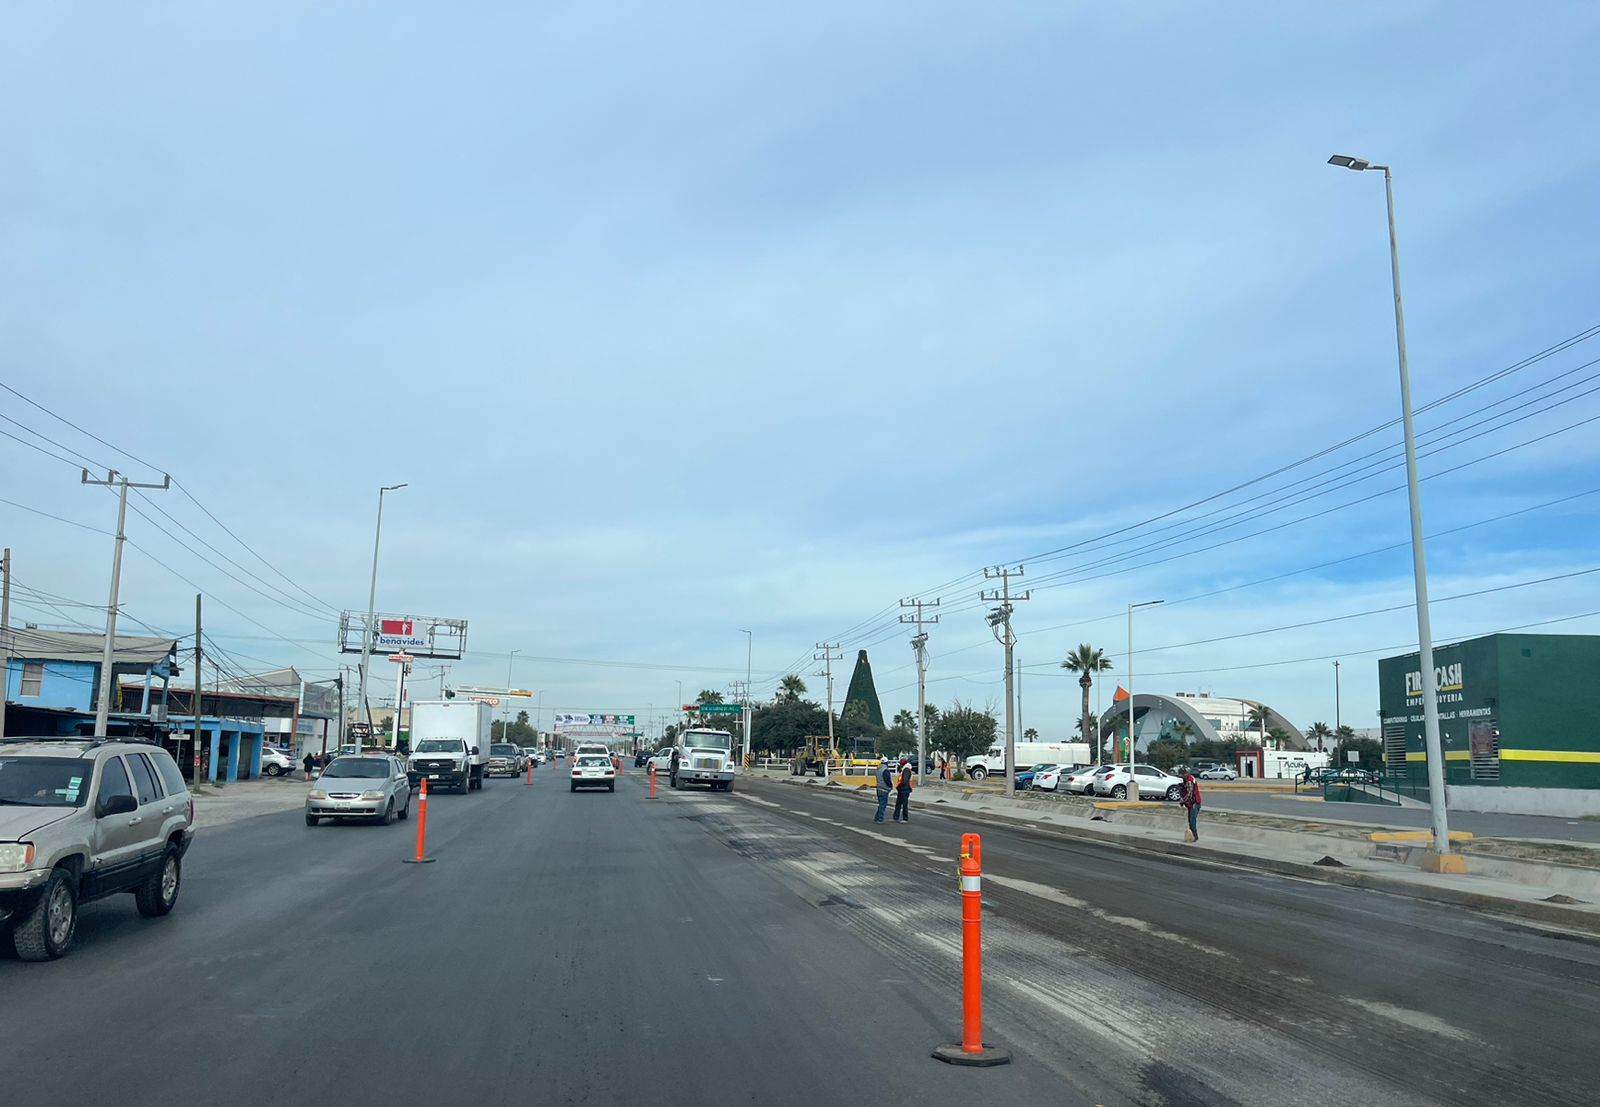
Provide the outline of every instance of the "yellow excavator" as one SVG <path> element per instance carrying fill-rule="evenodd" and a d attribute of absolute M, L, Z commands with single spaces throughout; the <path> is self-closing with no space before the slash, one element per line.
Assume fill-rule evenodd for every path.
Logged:
<path fill-rule="evenodd" d="M 842 755 L 839 750 L 831 745 L 829 738 L 825 735 L 819 736 L 808 736 L 804 746 L 797 750 L 791 759 L 791 775 L 800 776 L 813 774 L 819 777 L 826 776 L 826 766 L 830 762 L 837 766 L 842 760 Z"/>

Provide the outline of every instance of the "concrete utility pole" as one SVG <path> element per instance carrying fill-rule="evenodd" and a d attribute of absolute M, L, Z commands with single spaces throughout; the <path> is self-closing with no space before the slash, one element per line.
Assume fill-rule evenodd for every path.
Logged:
<path fill-rule="evenodd" d="M 751 699 L 752 661 L 753 659 L 753 632 L 748 629 L 741 629 L 747 636 L 747 674 L 744 685 L 743 714 L 743 754 L 740 766 L 746 766 L 750 763 L 751 750 L 753 713 Z"/>
<path fill-rule="evenodd" d="M 1332 155 L 1328 163 L 1355 171 L 1381 171 L 1384 176 L 1406 467 L 1413 561 L 1415 602 L 1419 641 L 1419 663 L 1424 715 L 1424 740 L 1434 843 L 1431 857 L 1425 859 L 1423 867 L 1435 872 L 1466 872 L 1463 860 L 1451 856 L 1446 799 L 1445 765 L 1439 722 L 1436 673 L 1434 667 L 1423 530 L 1400 275 L 1391 168 L 1348 155 Z"/>
<path fill-rule="evenodd" d="M 380 487 L 369 593 L 369 604 L 363 632 L 363 642 L 360 660 L 359 683 L 359 695 L 361 708 L 365 710 L 369 732 L 372 725 L 371 711 L 368 693 L 368 679 L 371 654 L 376 635 L 375 620 L 375 595 L 383 510 L 383 498 L 386 492 L 406 488 L 407 482 L 395 485 Z"/>
<path fill-rule="evenodd" d="M 1335 738 L 1337 739 L 1341 723 L 1340 667 L 1342 663 L 1338 660 L 1334 660 L 1333 664 L 1335 679 Z"/>
<path fill-rule="evenodd" d="M 125 520 L 129 488 L 166 490 L 170 488 L 170 475 L 165 474 L 162 484 L 132 482 L 114 470 L 109 470 L 106 480 L 91 479 L 88 469 L 82 469 L 81 484 L 119 487 L 119 508 L 106 622 L 106 635 L 103 650 L 99 692 L 94 733 L 97 738 L 106 736 L 113 686 L 114 642 L 119 595 L 122 552 L 125 539 Z"/>
<path fill-rule="evenodd" d="M 833 750 L 835 746 L 833 707 L 833 676 L 831 668 L 832 661 L 842 659 L 842 653 L 835 653 L 843 643 L 817 643 L 813 660 L 824 661 L 825 669 L 815 675 L 824 675 L 826 679 L 826 689 L 829 750 Z"/>
<path fill-rule="evenodd" d="M 917 720 L 918 757 L 916 770 L 919 775 L 925 771 L 927 752 L 926 702 L 925 695 L 927 634 L 923 626 L 938 624 L 940 617 L 937 613 L 929 617 L 923 613 L 925 607 L 939 607 L 941 600 L 936 598 L 932 603 L 916 599 L 901 599 L 900 607 L 914 609 L 913 614 L 900 614 L 899 621 L 903 624 L 915 624 L 917 632 L 911 641 L 914 650 L 917 670 L 918 699 Z"/>
<path fill-rule="evenodd" d="M 193 782 L 197 784 L 201 781 L 202 763 L 201 745 L 202 737 L 201 719 L 203 714 L 202 673 L 203 648 L 202 643 L 202 595 L 197 593 L 195 600 L 195 657 L 194 661 L 192 714 L 193 720 Z"/>
<path fill-rule="evenodd" d="M 987 618 L 992 631 L 1004 648 L 1004 677 L 1006 702 L 1005 723 L 1005 794 L 1009 796 L 1015 793 L 1015 699 L 1013 653 L 1016 637 L 1011 628 L 1012 603 L 1031 599 L 1031 590 L 1015 596 L 1010 593 L 1009 582 L 1012 576 L 1021 577 L 1024 572 L 1023 566 L 1019 565 L 1012 570 L 997 566 L 984 569 L 984 578 L 1001 580 L 1000 590 L 985 590 L 980 592 L 980 601 L 998 603 Z"/>
<path fill-rule="evenodd" d="M 1127 798 L 1135 801 L 1139 799 L 1139 784 L 1134 769 L 1136 748 L 1134 729 L 1135 711 L 1133 665 L 1134 654 L 1133 637 L 1133 611 L 1137 608 L 1147 607 L 1162 604 L 1164 600 L 1156 600 L 1128 604 L 1128 650 L 1127 663 L 1128 691 L 1128 739 L 1127 744 L 1129 780 L 1127 786 Z"/>
<path fill-rule="evenodd" d="M 11 588 L 11 549 L 6 547 L 0 557 L 0 576 L 4 577 L 0 585 L 0 739 L 5 736 L 5 716 L 6 702 L 9 686 L 9 661 L 11 654 L 9 615 Z"/>

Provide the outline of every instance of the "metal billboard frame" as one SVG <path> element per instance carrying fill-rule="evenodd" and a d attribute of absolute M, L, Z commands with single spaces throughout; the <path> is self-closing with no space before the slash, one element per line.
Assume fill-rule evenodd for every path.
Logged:
<path fill-rule="evenodd" d="M 374 614 L 375 624 L 381 626 L 383 620 L 409 620 L 417 629 L 418 636 L 427 638 L 427 646 L 406 645 L 404 652 L 417 659 L 459 660 L 464 656 L 468 624 L 467 620 L 381 612 Z M 369 631 L 365 612 L 346 611 L 341 614 L 339 624 L 339 649 L 342 654 L 360 654 Z M 374 654 L 383 652 L 384 648 L 375 643 L 372 648 Z"/>

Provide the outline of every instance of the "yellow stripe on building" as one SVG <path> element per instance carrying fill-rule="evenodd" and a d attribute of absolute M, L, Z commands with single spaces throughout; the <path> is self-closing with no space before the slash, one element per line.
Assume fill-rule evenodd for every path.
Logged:
<path fill-rule="evenodd" d="M 1600 751 L 1537 750 L 1533 749 L 1502 749 L 1499 754 L 1501 760 L 1563 763 L 1600 764 Z M 1470 751 L 1446 750 L 1445 755 L 1446 761 L 1470 761 Z M 1405 754 L 1407 762 L 1427 762 L 1426 751 L 1409 751 Z"/>
<path fill-rule="evenodd" d="M 1446 761 L 1470 761 L 1470 755 L 1468 751 L 1452 751 L 1446 750 L 1445 755 Z M 1407 751 L 1406 758 L 1407 762 L 1426 762 L 1427 756 L 1426 751 Z"/>

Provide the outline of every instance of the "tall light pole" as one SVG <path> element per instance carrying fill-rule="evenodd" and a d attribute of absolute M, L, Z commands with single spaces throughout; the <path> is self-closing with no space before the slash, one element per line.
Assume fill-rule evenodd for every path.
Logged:
<path fill-rule="evenodd" d="M 1424 739 L 1434 842 L 1431 856 L 1425 859 L 1423 868 L 1441 872 L 1465 872 L 1463 859 L 1451 857 L 1446 803 L 1444 758 L 1439 724 L 1436 675 L 1434 668 L 1423 531 L 1399 265 L 1391 168 L 1359 158 L 1336 154 L 1329 158 L 1329 164 L 1357 171 L 1381 171 L 1384 177 L 1390 252 L 1412 547 L 1416 612 L 1419 640 L 1419 662 L 1424 714 Z"/>
<path fill-rule="evenodd" d="M 371 724 L 370 704 L 368 698 L 368 677 L 372 648 L 375 637 L 375 595 L 383 509 L 383 499 L 385 492 L 407 488 L 407 483 L 380 487 L 369 595 L 369 603 L 364 630 L 359 676 L 359 689 L 361 708 L 366 714 L 369 728 Z M 396 716 L 398 720 L 399 704 L 396 705 Z"/>
<path fill-rule="evenodd" d="M 510 694 L 513 688 L 513 664 L 516 654 L 523 651 L 519 649 L 512 649 L 508 655 L 508 664 L 506 688 L 507 696 L 507 717 L 503 724 L 502 741 L 509 742 L 509 729 L 511 717 Z"/>
<path fill-rule="evenodd" d="M 1340 674 L 1341 660 L 1332 661 L 1335 678 L 1335 739 L 1338 739 L 1338 732 L 1342 725 L 1341 716 L 1341 699 Z"/>
<path fill-rule="evenodd" d="M 750 698 L 753 650 L 753 631 L 741 628 L 741 632 L 747 635 L 747 674 L 744 690 L 743 733 L 743 756 L 740 765 L 748 765 L 751 753 L 752 719 L 752 707 Z"/>
<path fill-rule="evenodd" d="M 1139 800 L 1139 784 L 1134 770 L 1135 750 L 1134 722 L 1135 718 L 1134 703 L 1134 667 L 1133 614 L 1134 609 L 1162 604 L 1164 600 L 1156 600 L 1129 604 L 1127 609 L 1128 637 L 1127 673 L 1128 681 L 1128 712 L 1129 716 L 1127 745 L 1129 781 L 1127 788 L 1128 799 Z"/>

